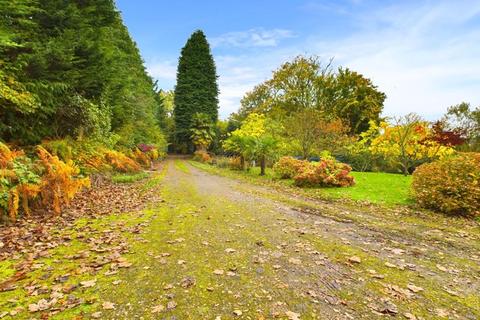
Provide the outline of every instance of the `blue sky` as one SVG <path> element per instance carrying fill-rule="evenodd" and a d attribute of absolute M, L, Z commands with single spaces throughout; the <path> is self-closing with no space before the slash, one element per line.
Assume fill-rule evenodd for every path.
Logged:
<path fill-rule="evenodd" d="M 219 76 L 220 96 L 220 114 L 223 119 L 238 109 L 241 97 L 259 83 L 269 78 L 272 71 L 284 62 L 299 54 L 316 55 L 327 62 L 333 56 L 335 64 L 348 67 L 365 75 L 387 95 L 383 115 L 392 116 L 415 112 L 431 120 L 441 116 L 448 106 L 464 101 L 470 102 L 475 106 L 480 105 L 480 1 L 440 1 L 387 1 L 348 0 L 340 1 L 305 0 L 187 0 L 168 1 L 147 0 L 115 0 L 129 30 L 139 47 L 149 72 L 159 82 L 160 88 L 171 89 L 175 84 L 176 65 L 179 53 L 185 42 L 194 30 L 203 29 L 211 45 Z"/>

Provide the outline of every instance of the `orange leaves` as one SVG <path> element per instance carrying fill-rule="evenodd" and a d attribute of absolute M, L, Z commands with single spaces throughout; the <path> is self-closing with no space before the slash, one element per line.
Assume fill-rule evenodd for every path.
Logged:
<path fill-rule="evenodd" d="M 116 170 L 122 172 L 133 172 L 140 171 L 141 169 L 140 165 L 134 160 L 130 158 L 124 154 L 123 153 L 112 150 L 108 150 L 105 154 L 105 158 L 110 165 Z"/>
<path fill-rule="evenodd" d="M 345 164 L 329 159 L 323 160 L 317 163 L 305 161 L 306 160 L 298 160 L 291 157 L 282 157 L 274 167 L 275 171 L 283 178 L 293 178 L 297 186 L 332 186 L 343 187 L 355 185 L 354 178 L 350 175 L 351 167 Z"/>
<path fill-rule="evenodd" d="M 13 189 L 9 192 L 8 207 L 8 214 L 11 220 L 15 222 L 19 205 L 19 196 L 18 189 L 16 188 L 11 188 Z"/>
<path fill-rule="evenodd" d="M 138 163 L 146 167 L 150 167 L 151 165 L 151 159 L 148 153 L 143 152 L 137 148 L 132 152 L 132 158 Z"/>
<path fill-rule="evenodd" d="M 53 156 L 46 150 L 42 146 L 37 147 L 37 152 L 45 171 L 42 177 L 41 190 L 42 201 L 44 205 L 51 206 L 56 215 L 60 214 L 62 205 L 68 205 L 70 201 L 81 188 L 90 186 L 90 178 L 76 178 L 79 173 L 79 168 L 74 165 L 72 161 L 62 162 L 57 156 Z"/>
<path fill-rule="evenodd" d="M 26 216 L 30 216 L 31 201 L 40 195 L 40 201 L 36 202 L 44 207 L 53 211 L 56 215 L 60 215 L 62 208 L 68 204 L 82 188 L 90 186 L 90 178 L 80 176 L 80 168 L 71 160 L 62 161 L 58 156 L 51 153 L 41 146 L 36 148 L 38 160 L 33 160 L 25 155 L 22 150 L 12 150 L 6 145 L 0 142 L 0 214 L 8 215 L 11 220 L 15 221 L 19 212 L 22 211 Z M 84 152 L 81 148 L 74 155 L 75 161 L 81 165 L 83 172 L 103 172 L 113 170 L 124 172 L 134 172 L 142 170 L 140 164 L 150 166 L 152 161 L 160 156 L 158 150 L 149 150 L 149 152 L 143 152 L 137 149 L 131 152 L 132 158 L 120 152 L 101 147 L 92 152 Z"/>
<path fill-rule="evenodd" d="M 204 163 L 211 163 L 213 159 L 212 158 L 206 151 L 202 150 L 197 150 L 199 151 L 195 151 L 193 158 L 194 161 L 198 161 Z"/>
<path fill-rule="evenodd" d="M 5 169 L 10 166 L 15 159 L 23 155 L 23 151 L 19 150 L 12 150 L 6 145 L 0 142 L 0 168 Z"/>
<path fill-rule="evenodd" d="M 283 179 L 290 179 L 297 175 L 300 169 L 307 164 L 308 164 L 308 161 L 304 160 L 299 160 L 292 157 L 285 156 L 285 157 L 280 158 L 278 162 L 274 165 L 274 171 Z"/>
<path fill-rule="evenodd" d="M 36 196 L 39 192 L 38 177 L 32 170 L 31 165 L 28 158 L 24 157 L 23 151 L 19 150 L 12 150 L 6 145 L 0 142 L 0 210 L 8 215 L 12 221 L 15 221 L 19 210 L 20 201 L 22 202 L 22 206 L 26 214 L 29 215 L 29 210 L 28 201 Z"/>

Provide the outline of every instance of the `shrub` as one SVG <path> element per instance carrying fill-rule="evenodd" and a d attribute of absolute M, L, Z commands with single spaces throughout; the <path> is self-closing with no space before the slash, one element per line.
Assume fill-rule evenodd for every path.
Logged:
<path fill-rule="evenodd" d="M 84 187 L 90 187 L 90 178 L 78 178 L 79 168 L 71 161 L 63 162 L 56 156 L 51 155 L 47 150 L 40 146 L 39 145 L 37 152 L 43 167 L 43 174 L 41 178 L 41 188 L 40 192 L 42 199 L 42 203 L 46 206 L 51 207 L 56 215 L 60 214 L 62 205 L 68 205 L 78 191 L 79 191 Z"/>
<path fill-rule="evenodd" d="M 229 168 L 230 161 L 230 157 L 217 157 L 214 159 L 214 163 L 217 167 L 222 168 Z"/>
<path fill-rule="evenodd" d="M 275 164 L 273 168 L 275 172 L 275 173 L 279 175 L 281 179 L 290 179 L 297 175 L 302 167 L 306 166 L 308 163 L 308 161 L 302 160 L 298 160 L 292 157 L 287 156 L 279 159 L 279 161 Z"/>
<path fill-rule="evenodd" d="M 57 156 L 63 161 L 68 161 L 73 159 L 74 155 L 73 156 L 74 151 L 72 147 L 73 141 L 67 138 L 63 139 L 57 140 L 42 141 L 42 146 L 51 154 L 55 156 Z"/>
<path fill-rule="evenodd" d="M 413 175 L 412 189 L 418 204 L 423 207 L 432 209 L 451 214 L 461 214 L 480 215 L 480 153 L 464 153 L 452 157 L 421 165 L 415 171 Z"/>
<path fill-rule="evenodd" d="M 140 165 L 134 160 L 130 158 L 124 154 L 120 152 L 112 150 L 107 150 L 105 153 L 105 158 L 108 163 L 117 171 L 122 172 L 136 172 L 141 170 Z"/>
<path fill-rule="evenodd" d="M 309 162 L 300 167 L 298 174 L 293 177 L 294 181 L 297 186 L 304 186 L 343 187 L 355 185 L 354 178 L 350 175 L 351 167 L 345 164 L 332 160 L 323 160 L 317 163 L 311 163 Z"/>
<path fill-rule="evenodd" d="M 230 169 L 237 170 L 244 170 L 243 165 L 241 157 L 236 156 L 234 157 L 230 157 L 229 160 L 228 165 Z"/>
<path fill-rule="evenodd" d="M 22 151 L 11 150 L 8 146 L 0 142 L 0 211 L 9 216 L 12 221 L 15 221 L 18 214 L 20 202 L 25 215 L 29 216 L 30 212 L 29 205 L 29 200 L 35 198 L 40 191 L 40 178 L 34 171 L 33 165 L 30 159 L 24 156 Z"/>
<path fill-rule="evenodd" d="M 131 152 L 131 158 L 136 162 L 141 165 L 145 167 L 150 167 L 152 162 L 152 160 L 148 154 L 146 153 L 152 150 L 150 150 L 146 152 L 144 152 L 137 148 Z"/>
<path fill-rule="evenodd" d="M 212 162 L 212 158 L 207 152 L 202 150 L 195 151 L 195 152 L 192 160 L 198 161 L 204 163 L 210 163 Z"/>
<path fill-rule="evenodd" d="M 143 143 L 138 145 L 138 149 L 142 152 L 152 161 L 154 161 L 164 156 L 164 153 L 159 151 L 159 149 L 154 145 L 152 145 L 144 144 Z"/>

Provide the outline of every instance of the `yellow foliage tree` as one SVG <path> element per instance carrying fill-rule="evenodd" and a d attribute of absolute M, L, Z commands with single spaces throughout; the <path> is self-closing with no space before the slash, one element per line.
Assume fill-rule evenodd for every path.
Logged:
<path fill-rule="evenodd" d="M 372 122 L 368 133 L 380 133 L 375 137 L 371 138 L 369 149 L 374 154 L 380 155 L 398 164 L 405 175 L 409 174 L 409 169 L 418 164 L 447 156 L 453 154 L 454 150 L 450 147 L 442 145 L 433 139 L 432 131 L 428 123 L 424 121 L 417 115 L 410 114 L 403 117 L 395 119 L 393 125 L 387 122 L 383 122 L 378 126 Z M 369 138 L 363 136 L 364 140 Z"/>

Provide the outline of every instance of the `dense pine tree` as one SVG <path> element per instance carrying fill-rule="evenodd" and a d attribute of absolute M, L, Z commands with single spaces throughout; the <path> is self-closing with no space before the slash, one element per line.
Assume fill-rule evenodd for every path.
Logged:
<path fill-rule="evenodd" d="M 143 142 L 150 143 L 163 139 L 156 117 L 160 105 L 153 81 L 146 73 L 139 51 L 129 34 L 112 0 L 41 0 L 0 0 L 0 140 L 15 141 L 23 144 L 36 143 L 46 138 L 78 137 L 96 135 L 103 137 L 114 132 L 120 139 L 119 143 L 127 147 Z"/>
<path fill-rule="evenodd" d="M 190 131 L 194 114 L 199 113 L 207 114 L 214 124 L 218 118 L 218 91 L 216 68 L 207 40 L 203 32 L 199 30 L 191 35 L 186 44 L 182 49 L 177 71 L 177 81 L 175 89 L 174 102 L 175 134 L 177 150 L 182 152 L 193 151 L 193 146 Z"/>

